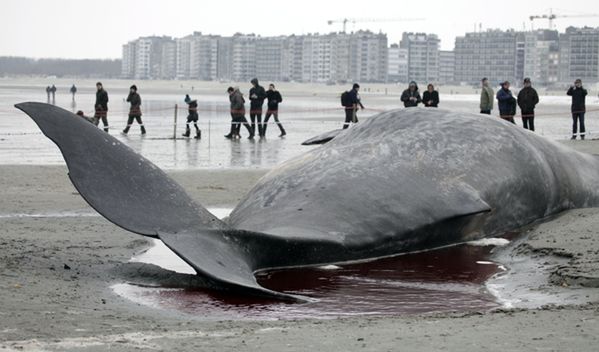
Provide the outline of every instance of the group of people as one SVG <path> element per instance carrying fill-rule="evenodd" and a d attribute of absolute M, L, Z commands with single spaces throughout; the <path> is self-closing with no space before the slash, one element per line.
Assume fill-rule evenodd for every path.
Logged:
<path fill-rule="evenodd" d="M 283 100 L 281 95 L 272 82 L 266 91 L 260 84 L 256 77 L 250 81 L 252 87 L 249 91 L 250 107 L 250 124 L 245 117 L 245 100 L 238 87 L 230 87 L 226 90 L 229 95 L 231 119 L 231 125 L 229 133 L 225 135 L 225 138 L 232 139 L 239 139 L 242 125 L 247 129 L 249 134 L 248 138 L 253 139 L 256 134 L 256 126 L 259 138 L 265 138 L 269 120 L 273 117 L 280 130 L 280 137 L 284 137 L 287 133 L 279 120 L 278 111 L 279 105 Z M 267 102 L 267 109 L 264 120 L 262 122 L 263 107 L 265 99 Z"/>
<path fill-rule="evenodd" d="M 94 106 L 94 117 L 88 117 L 84 115 L 83 111 L 79 110 L 76 114 L 97 126 L 101 120 L 103 124 L 103 129 L 105 132 L 109 132 L 109 126 L 107 112 L 108 114 L 108 105 L 109 99 L 107 91 L 104 88 L 101 82 L 96 82 L 96 98 Z M 127 124 L 122 133 L 126 135 L 135 121 L 139 124 L 142 136 L 146 134 L 146 130 L 141 118 L 142 115 L 141 108 L 142 101 L 140 95 L 138 94 L 136 85 L 131 85 L 128 96 L 126 100 L 130 105 Z"/>
<path fill-rule="evenodd" d="M 55 85 L 54 84 L 51 86 L 47 86 L 46 88 L 47 98 L 47 102 L 50 103 L 55 104 L 55 96 L 57 89 Z"/>
<path fill-rule="evenodd" d="M 440 101 L 438 91 L 436 91 L 433 84 L 428 84 L 427 89 L 421 97 L 416 81 L 409 82 L 408 88 L 402 92 L 401 98 L 400 98 L 406 108 L 411 107 L 415 107 L 422 103 L 426 107 L 438 107 Z M 359 93 L 360 87 L 359 83 L 354 83 L 351 90 L 341 93 L 341 104 L 345 111 L 345 121 L 343 125 L 343 129 L 347 128 L 353 123 L 358 123 L 357 112 L 360 109 L 364 109 Z"/>
<path fill-rule="evenodd" d="M 480 98 L 480 113 L 490 115 L 493 109 L 495 98 L 498 102 L 499 113 L 501 118 L 515 124 L 514 116 L 517 112 L 517 107 L 520 107 L 523 127 L 531 131 L 535 130 L 534 118 L 536 106 L 539 102 L 539 97 L 537 92 L 532 86 L 531 78 L 524 78 L 523 87 L 515 98 L 510 88 L 510 81 L 501 82 L 501 87 L 496 94 L 491 87 L 487 78 L 482 78 L 481 83 L 482 88 Z M 586 132 L 584 120 L 586 110 L 585 103 L 585 98 L 588 94 L 587 90 L 583 88 L 581 79 L 577 79 L 567 91 L 567 95 L 572 97 L 571 109 L 573 122 L 571 139 L 576 139 L 578 134 L 578 126 L 580 126 L 580 138 L 584 140 Z M 412 81 L 407 88 L 403 91 L 400 99 L 406 108 L 415 107 L 422 103 L 426 107 L 439 107 L 439 94 L 432 84 L 428 84 L 427 89 L 421 96 L 416 82 Z M 360 108 L 364 109 L 359 93 L 360 85 L 355 82 L 350 90 L 341 94 L 341 104 L 345 110 L 345 121 L 342 129 L 348 128 L 353 123 L 358 123 L 356 111 Z"/>
<path fill-rule="evenodd" d="M 269 120 L 272 116 L 280 131 L 279 137 L 284 137 L 287 133 L 279 120 L 278 109 L 283 100 L 281 94 L 271 82 L 267 91 L 260 85 L 258 79 L 254 78 L 250 82 L 252 86 L 249 91 L 250 109 L 250 123 L 245 116 L 245 99 L 238 87 L 228 87 L 227 92 L 229 97 L 231 120 L 230 132 L 224 136 L 229 139 L 241 138 L 241 125 L 247 129 L 249 139 L 253 139 L 257 133 L 260 138 L 265 138 Z M 518 107 L 520 108 L 523 128 L 535 131 L 535 108 L 539 101 L 539 97 L 529 77 L 523 80 L 523 87 L 515 98 L 510 88 L 510 81 L 503 82 L 496 94 L 491 87 L 487 78 L 483 78 L 481 82 L 480 113 L 490 115 L 494 106 L 494 100 L 498 101 L 499 114 L 501 118 L 515 124 L 514 118 Z M 582 81 L 578 78 L 567 91 L 567 95 L 572 97 L 571 109 L 573 122 L 571 139 L 576 139 L 579 133 L 581 139 L 585 139 L 585 100 L 588 92 L 582 85 Z M 431 83 L 421 97 L 416 81 L 412 81 L 402 94 L 400 98 L 406 108 L 415 107 L 422 103 L 425 107 L 438 107 L 440 101 L 438 92 Z M 358 122 L 357 113 L 358 109 L 364 109 L 359 92 L 361 86 L 354 82 L 352 89 L 341 94 L 341 104 L 345 111 L 344 129 Z M 101 82 L 98 82 L 94 107 L 95 111 L 93 118 L 86 118 L 80 110 L 77 114 L 84 117 L 97 126 L 101 120 L 106 133 L 109 129 L 107 114 L 108 110 L 108 95 Z M 126 101 L 130 103 L 127 125 L 122 133 L 127 135 L 135 120 L 139 124 L 142 136 L 147 133 L 142 120 L 141 99 L 136 86 L 132 84 Z M 196 133 L 194 138 L 201 139 L 201 131 L 198 126 L 198 102 L 185 95 L 185 102 L 188 106 L 188 115 L 184 137 L 191 137 L 191 123 L 193 123 Z M 56 86 L 47 87 L 48 99 L 56 90 Z M 267 101 L 267 110 L 262 121 L 264 101 Z M 74 97 L 77 90 L 74 84 L 70 89 Z"/>
<path fill-rule="evenodd" d="M 532 131 L 535 130 L 534 120 L 535 114 L 535 108 L 539 101 L 539 97 L 537 91 L 533 88 L 530 78 L 523 79 L 523 87 L 515 98 L 510 88 L 510 81 L 501 82 L 501 87 L 495 96 L 487 78 L 482 78 L 481 83 L 482 87 L 480 101 L 480 113 L 487 114 L 491 114 L 493 107 L 494 98 L 497 99 L 500 117 L 515 124 L 514 118 L 518 106 L 520 108 L 523 127 Z M 572 129 L 572 140 L 577 139 L 580 124 L 580 139 L 585 139 L 586 132 L 584 120 L 586 109 L 586 102 L 587 90 L 583 88 L 581 79 L 577 79 L 565 94 L 572 97 L 571 110 L 573 122 Z"/>

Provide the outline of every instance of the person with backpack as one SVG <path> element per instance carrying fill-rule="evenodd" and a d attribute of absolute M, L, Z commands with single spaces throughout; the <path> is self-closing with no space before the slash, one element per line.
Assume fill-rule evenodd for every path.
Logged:
<path fill-rule="evenodd" d="M 356 114 L 359 105 L 363 107 L 360 101 L 358 92 L 359 92 L 360 87 L 358 83 L 354 83 L 351 90 L 341 93 L 341 104 L 344 108 L 345 112 L 345 121 L 342 129 L 347 129 L 351 123 L 356 123 L 358 122 Z"/>
<path fill-rule="evenodd" d="M 278 116 L 278 106 L 283 100 L 281 95 L 279 91 L 275 89 L 275 84 L 271 83 L 267 92 L 266 93 L 267 102 L 268 109 L 264 121 L 263 134 L 266 135 L 266 131 L 268 126 L 268 122 L 271 116 L 274 116 L 275 123 L 277 124 L 279 128 L 281 133 L 278 137 L 283 137 L 286 135 L 286 131 L 280 122 Z"/>
<path fill-rule="evenodd" d="M 415 81 L 410 81 L 408 89 L 404 90 L 401 96 L 401 100 L 404 104 L 404 107 L 408 108 L 409 107 L 416 107 L 419 103 L 423 102 L 422 101 L 417 84 Z"/>
<path fill-rule="evenodd" d="M 249 133 L 249 139 L 254 139 L 254 131 L 247 121 L 245 117 L 245 100 L 242 94 L 238 88 L 229 87 L 226 92 L 229 94 L 230 108 L 232 120 L 231 126 L 231 130 L 229 134 L 224 136 L 225 138 L 232 139 L 236 139 L 241 138 L 240 135 L 241 125 L 243 124 L 247 129 Z"/>
<path fill-rule="evenodd" d="M 524 128 L 533 131 L 535 130 L 534 125 L 534 110 L 539 101 L 538 92 L 531 86 L 531 82 L 530 78 L 525 78 L 523 82 L 524 87 L 520 91 L 517 97 L 517 103 L 521 110 L 522 120 Z"/>
<path fill-rule="evenodd" d="M 498 105 L 501 118 L 515 124 L 514 117 L 516 110 L 516 99 L 514 98 L 510 89 L 510 81 L 506 81 L 501 84 L 501 89 L 499 89 L 496 95 L 496 99 L 498 100 Z"/>
<path fill-rule="evenodd" d="M 134 118 L 140 126 L 142 135 L 146 135 L 146 130 L 143 123 L 141 118 L 142 114 L 141 109 L 141 97 L 137 92 L 137 88 L 135 84 L 130 87 L 130 92 L 128 96 L 126 101 L 130 103 L 130 109 L 128 117 L 127 125 L 122 133 L 126 135 L 129 131 L 129 130 L 133 123 Z"/>
<path fill-rule="evenodd" d="M 571 111 L 573 120 L 572 135 L 571 139 L 574 140 L 577 138 L 578 126 L 578 122 L 580 122 L 580 134 L 581 140 L 584 140 L 586 132 L 585 127 L 585 123 L 584 119 L 586 110 L 585 102 L 587 94 L 588 94 L 587 90 L 583 88 L 581 79 L 576 79 L 575 84 L 568 89 L 567 94 L 572 97 Z"/>
<path fill-rule="evenodd" d="M 187 94 L 184 100 L 188 107 L 188 113 L 186 125 L 186 130 L 183 136 L 186 137 L 190 137 L 190 123 L 194 122 L 193 123 L 196 131 L 195 139 L 201 139 L 201 131 L 197 124 L 199 116 L 198 111 L 198 105 L 197 100 L 191 100 L 190 96 Z"/>

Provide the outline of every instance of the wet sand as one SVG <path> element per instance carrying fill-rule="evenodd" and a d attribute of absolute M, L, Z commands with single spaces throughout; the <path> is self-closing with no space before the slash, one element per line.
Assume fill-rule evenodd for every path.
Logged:
<path fill-rule="evenodd" d="M 563 304 L 545 306 L 535 309 L 514 308 L 480 312 L 388 317 L 359 317 L 325 320 L 231 321 L 209 322 L 193 316 L 136 304 L 115 294 L 109 287 L 113 284 L 132 281 L 149 285 L 188 280 L 189 286 L 194 284 L 192 277 L 172 273 L 152 265 L 128 262 L 131 257 L 149 246 L 149 241 L 120 229 L 94 213 L 78 195 L 66 176 L 66 168 L 62 166 L 0 166 L 0 183 L 3 187 L 0 208 L 0 350 L 46 350 L 125 351 L 139 349 L 206 351 L 355 351 L 440 350 L 479 351 L 536 350 L 587 351 L 596 349 L 599 332 L 599 236 L 599 208 L 572 210 L 527 230 L 524 237 L 496 254 L 512 271 L 514 282 L 526 282 L 518 287 L 523 296 L 535 298 L 535 294 L 564 295 Z M 211 207 L 233 206 L 267 170 L 195 170 L 170 172 L 198 202 Z M 569 143 L 576 148 L 599 154 L 599 141 Z M 59 212 L 70 216 L 56 217 Z M 493 284 L 502 284 L 499 277 Z"/>

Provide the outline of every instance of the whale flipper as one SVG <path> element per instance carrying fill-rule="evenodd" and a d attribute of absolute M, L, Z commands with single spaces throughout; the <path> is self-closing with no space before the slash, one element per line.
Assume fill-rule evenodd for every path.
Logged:
<path fill-rule="evenodd" d="M 226 227 L 223 223 L 203 207 L 192 200 L 182 188 L 159 168 L 110 135 L 69 111 L 48 104 L 30 102 L 14 105 L 32 118 L 46 136 L 58 146 L 67 164 L 71 181 L 85 200 L 98 212 L 112 222 L 126 230 L 147 236 L 157 237 L 159 232 L 177 233 L 183 231 Z"/>
<path fill-rule="evenodd" d="M 324 144 L 330 141 L 336 137 L 342 132 L 346 130 L 343 129 L 336 129 L 338 130 L 334 130 L 326 132 L 311 138 L 303 142 L 302 141 L 302 145 L 313 145 Z"/>

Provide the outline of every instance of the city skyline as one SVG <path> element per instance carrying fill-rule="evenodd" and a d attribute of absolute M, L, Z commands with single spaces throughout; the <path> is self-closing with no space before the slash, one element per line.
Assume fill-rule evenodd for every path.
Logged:
<path fill-rule="evenodd" d="M 552 6 L 557 15 L 599 14 L 599 2 L 586 0 L 580 1 L 568 10 L 560 10 L 561 1 L 545 1 L 541 8 L 538 4 L 507 0 L 500 3 L 473 3 L 462 0 L 453 1 L 450 6 L 440 1 L 429 1 L 425 9 L 377 0 L 368 1 L 368 6 L 359 1 L 338 1 L 322 2 L 307 0 L 299 6 L 282 3 L 269 7 L 241 1 L 231 1 L 207 5 L 189 0 L 171 0 L 167 5 L 160 1 L 123 1 L 107 0 L 100 2 L 61 0 L 50 2 L 35 0 L 3 0 L 3 10 L 0 14 L 0 56 L 23 56 L 37 58 L 120 58 L 122 43 L 141 37 L 153 35 L 179 37 L 197 31 L 214 35 L 229 36 L 235 33 L 253 33 L 264 37 L 282 35 L 318 33 L 323 34 L 341 31 L 341 23 L 327 24 L 327 20 L 350 18 L 388 19 L 393 18 L 424 18 L 424 21 L 348 23 L 348 32 L 360 30 L 382 31 L 388 35 L 389 44 L 400 43 L 402 32 L 433 33 L 439 35 L 441 50 L 453 50 L 456 37 L 479 29 L 478 24 L 482 24 L 482 29 L 531 29 L 528 16 L 546 14 Z M 579 18 L 556 18 L 556 29 L 562 32 L 567 26 L 582 26 L 599 27 L 599 17 Z M 547 21 L 541 20 L 535 22 L 535 28 L 547 28 Z"/>
<path fill-rule="evenodd" d="M 152 79 L 247 80 L 257 76 L 271 80 L 330 83 L 351 81 L 374 82 L 403 82 L 414 81 L 438 83 L 475 83 L 485 76 L 491 81 L 501 82 L 506 80 L 518 82 L 529 76 L 541 85 L 550 85 L 578 78 L 593 82 L 599 82 L 599 28 L 584 28 L 570 27 L 563 34 L 555 30 L 539 30 L 527 32 L 491 30 L 467 33 L 457 38 L 454 51 L 441 51 L 437 34 L 403 33 L 401 43 L 388 46 L 387 34 L 364 31 L 318 35 L 263 37 L 239 34 L 228 37 L 208 35 L 197 32 L 180 38 L 164 37 L 141 37 L 123 45 L 122 74 L 123 78 Z"/>

